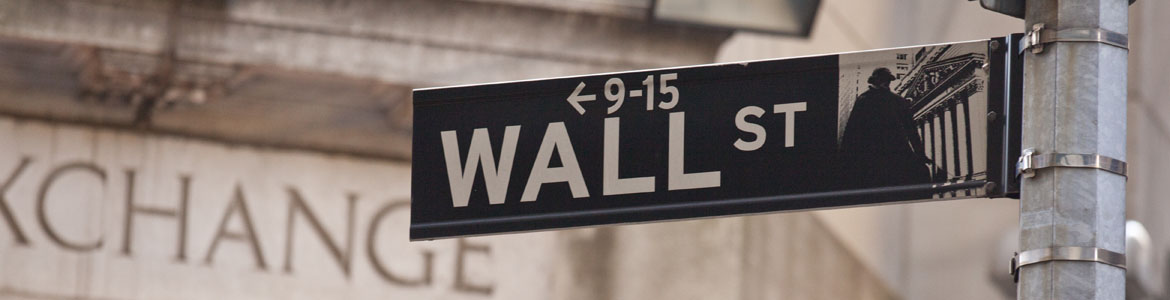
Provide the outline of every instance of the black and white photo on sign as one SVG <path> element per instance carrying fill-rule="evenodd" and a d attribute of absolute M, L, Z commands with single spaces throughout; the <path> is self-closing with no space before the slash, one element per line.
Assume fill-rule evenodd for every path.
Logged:
<path fill-rule="evenodd" d="M 981 69 L 986 61 L 986 47 L 979 43 L 903 48 L 840 56 L 838 131 L 839 150 L 848 169 L 848 178 L 865 187 L 872 187 L 929 183 L 942 184 L 986 179 L 986 131 L 987 96 L 985 89 L 988 73 Z M 948 194 L 934 196 L 969 196 Z"/>

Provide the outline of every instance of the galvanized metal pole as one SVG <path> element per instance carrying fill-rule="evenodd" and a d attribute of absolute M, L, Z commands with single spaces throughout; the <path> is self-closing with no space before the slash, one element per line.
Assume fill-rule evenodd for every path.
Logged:
<path fill-rule="evenodd" d="M 1074 41 L 1059 41 L 1043 45 L 1041 53 L 1025 52 L 1023 128 L 1023 148 L 1033 148 L 1038 153 L 1098 154 L 1124 161 L 1126 152 L 1126 88 L 1127 50 L 1121 46 L 1098 42 Z M 1038 249 L 1100 249 L 1125 254 L 1125 177 L 1102 169 L 1055 167 L 1035 170 L 1035 176 L 1022 179 L 1020 218 L 1020 252 Z M 1045 260 L 1020 267 L 1018 299 L 1125 299 L 1125 269 L 1111 264 L 1086 260 Z M 1128 0 L 1027 0 L 1025 24 L 1030 32 L 1036 23 L 1057 31 L 1069 29 L 1095 29 L 1128 35 Z M 1053 256 L 1070 256 L 1065 253 Z"/>

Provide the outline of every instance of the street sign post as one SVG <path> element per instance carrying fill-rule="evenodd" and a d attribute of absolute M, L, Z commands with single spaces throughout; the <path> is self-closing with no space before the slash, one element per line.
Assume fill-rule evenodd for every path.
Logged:
<path fill-rule="evenodd" d="M 1013 273 L 1018 279 L 1017 299 L 1126 299 L 1126 152 L 1128 40 L 1129 6 L 1134 1 L 1113 0 L 1032 0 L 1016 4 L 1026 6 L 1023 17 L 1029 31 L 1021 58 L 1025 60 L 1022 144 L 1028 150 L 1022 154 L 1021 167 L 1030 174 L 1021 179 L 1020 226 L 1019 252 L 1013 259 Z M 1036 160 L 1041 157 L 1058 158 L 1045 165 Z"/>
<path fill-rule="evenodd" d="M 525 81 L 414 90 L 411 240 L 417 240 L 574 227 L 946 199 L 1005 196 L 1016 192 L 1013 167 L 1019 143 L 1018 98 L 1019 63 L 1010 56 L 1013 38 L 997 39 L 808 57 L 659 69 Z"/>

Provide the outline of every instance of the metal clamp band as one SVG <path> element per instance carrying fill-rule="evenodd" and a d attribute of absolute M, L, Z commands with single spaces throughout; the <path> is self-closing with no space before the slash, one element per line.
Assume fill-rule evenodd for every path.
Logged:
<path fill-rule="evenodd" d="M 1036 169 L 1055 167 L 1090 168 L 1100 169 L 1109 172 L 1123 176 L 1127 176 L 1127 163 L 1123 161 L 1107 156 L 1095 154 L 1066 154 L 1062 153 L 1040 154 L 1036 154 L 1034 149 L 1030 148 L 1024 150 L 1017 163 L 1018 175 L 1028 178 L 1033 177 Z"/>
<path fill-rule="evenodd" d="M 1021 42 L 1020 53 L 1029 48 L 1035 55 L 1043 52 L 1045 44 L 1057 42 L 1095 42 L 1113 46 L 1128 50 L 1128 36 L 1124 34 L 1097 28 L 1074 28 L 1059 30 L 1045 29 L 1045 24 L 1041 23 L 1033 24 L 1033 30 L 1025 34 Z"/>
<path fill-rule="evenodd" d="M 1010 273 L 1018 283 L 1019 269 L 1025 266 L 1033 264 L 1051 261 L 1079 261 L 1100 263 L 1124 269 L 1126 269 L 1126 258 L 1125 254 L 1094 247 L 1053 247 L 1047 248 L 1028 250 L 1015 254 L 1012 259 Z"/>

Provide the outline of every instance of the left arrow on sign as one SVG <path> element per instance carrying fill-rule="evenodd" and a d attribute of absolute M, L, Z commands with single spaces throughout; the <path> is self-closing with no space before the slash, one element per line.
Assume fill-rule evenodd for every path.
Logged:
<path fill-rule="evenodd" d="M 580 82 L 571 95 L 567 98 L 567 102 L 580 114 L 582 115 L 585 113 L 585 109 L 578 102 L 583 102 L 592 101 L 596 100 L 596 95 L 579 95 L 585 86 L 584 82 Z"/>

